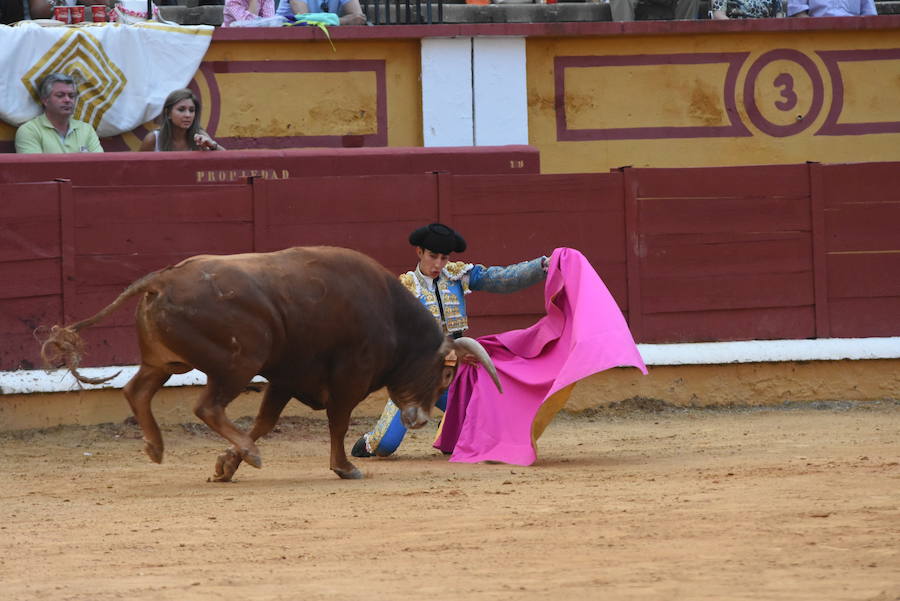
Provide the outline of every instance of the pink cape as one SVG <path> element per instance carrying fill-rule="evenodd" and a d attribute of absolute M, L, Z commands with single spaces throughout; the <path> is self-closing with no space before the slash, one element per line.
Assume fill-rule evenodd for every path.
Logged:
<path fill-rule="evenodd" d="M 532 426 L 542 405 L 555 393 L 592 374 L 617 366 L 634 366 L 646 374 L 646 368 L 620 310 L 604 284 L 585 257 L 575 249 L 558 248 L 552 254 L 545 286 L 545 316 L 530 328 L 478 338 L 495 363 L 504 392 L 500 395 L 484 367 L 462 364 L 449 392 L 447 407 L 435 448 L 452 453 L 450 461 L 463 462 L 497 461 L 517 465 L 530 465 L 536 460 L 536 453 L 532 438 Z"/>

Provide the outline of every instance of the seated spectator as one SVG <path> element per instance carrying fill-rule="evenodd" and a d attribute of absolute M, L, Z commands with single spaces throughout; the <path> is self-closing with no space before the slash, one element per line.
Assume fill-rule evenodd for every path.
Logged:
<path fill-rule="evenodd" d="M 275 5 L 274 0 L 226 0 L 225 2 L 222 27 L 228 27 L 237 22 L 250 21 L 260 18 L 265 18 L 275 16 Z"/>
<path fill-rule="evenodd" d="M 56 2 L 49 0 L 0 0 L 0 24 L 12 24 L 20 21 L 36 19 L 47 19 L 52 18 L 53 8 Z"/>
<path fill-rule="evenodd" d="M 280 0 L 276 14 L 288 18 L 297 14 L 320 13 L 331 13 L 339 15 L 340 25 L 366 25 L 366 19 L 358 0 Z"/>
<path fill-rule="evenodd" d="M 689 20 L 698 18 L 699 0 L 609 0 L 610 8 L 613 21 L 656 20 Z"/>
<path fill-rule="evenodd" d="M 51 73 L 44 78 L 39 87 L 39 95 L 44 109 L 43 113 L 20 126 L 15 134 L 15 145 L 17 153 L 54 153 L 103 152 L 97 134 L 91 125 L 72 118 L 74 112 L 78 94 L 74 80 L 70 76 L 59 73 Z"/>
<path fill-rule="evenodd" d="M 65 0 L 24 0 L 23 5 L 27 7 L 27 13 L 24 19 L 53 19 L 54 15 L 54 8 L 58 5 L 65 5 Z"/>
<path fill-rule="evenodd" d="M 718 20 L 753 18 L 771 18 L 779 16 L 779 10 L 782 0 L 712 0 L 711 7 L 711 18 Z"/>
<path fill-rule="evenodd" d="M 788 0 L 787 14 L 791 17 L 830 17 L 877 15 L 874 0 Z"/>
<path fill-rule="evenodd" d="M 159 117 L 160 127 L 145 136 L 138 151 L 181 151 L 204 150 L 224 150 L 224 148 L 211 138 L 207 132 L 200 128 L 199 123 L 201 116 L 201 105 L 199 100 L 190 89 L 180 89 L 171 92 L 165 101 L 163 109 Z"/>

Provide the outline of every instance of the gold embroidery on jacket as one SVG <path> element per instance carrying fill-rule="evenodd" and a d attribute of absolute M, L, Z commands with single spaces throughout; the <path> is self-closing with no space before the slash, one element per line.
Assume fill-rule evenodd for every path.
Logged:
<path fill-rule="evenodd" d="M 416 288 L 417 288 L 414 276 L 412 272 L 407 272 L 399 276 L 400 281 L 414 296 L 418 296 Z"/>
<path fill-rule="evenodd" d="M 446 264 L 445 269 L 451 277 L 451 279 L 457 279 L 472 268 L 466 269 L 468 264 L 461 261 L 456 262 L 451 262 Z"/>

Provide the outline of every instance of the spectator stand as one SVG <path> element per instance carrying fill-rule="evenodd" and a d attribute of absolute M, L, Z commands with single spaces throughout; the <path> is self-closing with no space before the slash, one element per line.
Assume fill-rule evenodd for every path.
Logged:
<path fill-rule="evenodd" d="M 537 2 L 530 0 L 510 0 L 482 3 L 472 0 L 372 0 L 360 2 L 371 25 L 417 25 L 440 24 L 589 22 L 612 22 L 609 3 L 590 0 L 559 0 L 553 3 Z M 187 25 L 207 24 L 217 26 L 222 25 L 223 0 L 163 0 L 160 4 L 160 14 L 168 20 Z M 875 0 L 879 15 L 900 14 L 900 0 Z M 698 19 L 709 19 L 709 0 L 703 0 L 700 4 Z"/>

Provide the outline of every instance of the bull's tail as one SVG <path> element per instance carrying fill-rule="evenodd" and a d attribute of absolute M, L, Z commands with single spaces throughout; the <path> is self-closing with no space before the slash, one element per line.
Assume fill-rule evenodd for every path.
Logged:
<path fill-rule="evenodd" d="M 145 291 L 160 273 L 171 268 L 167 268 L 153 272 L 141 278 L 133 283 L 116 298 L 113 302 L 93 316 L 69 326 L 63 326 L 55 325 L 49 330 L 49 334 L 43 342 L 41 348 L 41 356 L 47 369 L 63 366 L 67 368 L 78 381 L 90 384 L 99 384 L 107 381 L 117 376 L 120 372 L 108 377 L 100 378 L 89 378 L 79 373 L 78 368 L 84 353 L 84 342 L 78 333 L 79 330 L 86 328 L 100 321 L 116 310 L 130 298 Z"/>

